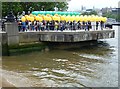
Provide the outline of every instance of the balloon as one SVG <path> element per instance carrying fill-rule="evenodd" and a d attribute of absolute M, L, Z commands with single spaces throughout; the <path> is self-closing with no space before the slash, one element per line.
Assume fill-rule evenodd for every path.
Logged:
<path fill-rule="evenodd" d="M 83 18 L 83 21 L 87 22 L 88 21 L 87 17 L 88 18 L 86 14 Z"/>
<path fill-rule="evenodd" d="M 43 19 L 42 17 L 39 17 L 39 18 L 40 23 Z"/>
<path fill-rule="evenodd" d="M 95 21 L 99 21 L 100 20 L 98 16 L 95 16 Z"/>
<path fill-rule="evenodd" d="M 28 16 L 32 17 L 34 15 L 31 14 Z"/>
<path fill-rule="evenodd" d="M 22 22 L 25 22 L 26 20 L 27 19 L 23 16 L 21 19 Z"/>
<path fill-rule="evenodd" d="M 60 20 L 63 21 L 64 21 L 66 17 L 64 16 L 60 16 Z"/>
<path fill-rule="evenodd" d="M 36 16 L 35 19 L 36 20 L 38 21 L 39 20 L 39 16 Z"/>
<path fill-rule="evenodd" d="M 30 16 L 28 16 L 25 18 L 29 21 L 30 20 Z"/>
<path fill-rule="evenodd" d="M 95 15 L 91 15 L 91 21 L 94 22 L 95 20 Z"/>
<path fill-rule="evenodd" d="M 82 23 L 83 19 L 83 15 L 82 14 L 79 18 L 79 22 L 80 20 Z"/>
<path fill-rule="evenodd" d="M 56 16 L 58 16 L 58 14 L 53 15 Z"/>
<path fill-rule="evenodd" d="M 43 16 L 43 19 L 47 21 L 48 21 L 48 20 L 47 16 Z"/>
<path fill-rule="evenodd" d="M 52 21 L 52 17 L 50 15 L 48 18 L 48 21 Z"/>
<path fill-rule="evenodd" d="M 30 21 L 33 22 L 34 21 L 34 17 L 30 17 Z"/>
<path fill-rule="evenodd" d="M 103 17 L 101 16 L 98 17 L 100 22 L 101 21 L 103 20 Z"/>
<path fill-rule="evenodd" d="M 48 16 L 50 16 L 50 14 L 45 15 Z"/>
<path fill-rule="evenodd" d="M 71 16 L 67 15 L 69 16 L 66 16 L 65 20 L 66 22 L 71 21 L 72 21 L 72 20 Z"/>
<path fill-rule="evenodd" d="M 25 18 L 29 16 L 27 15 L 25 15 Z"/>
<path fill-rule="evenodd" d="M 75 18 L 75 19 L 78 23 L 79 20 L 79 18 L 78 14 Z"/>
<path fill-rule="evenodd" d="M 39 18 L 41 15 L 42 14 L 38 14 Z"/>
<path fill-rule="evenodd" d="M 107 20 L 106 16 L 105 18 L 104 16 L 102 19 L 103 22 L 106 22 Z"/>

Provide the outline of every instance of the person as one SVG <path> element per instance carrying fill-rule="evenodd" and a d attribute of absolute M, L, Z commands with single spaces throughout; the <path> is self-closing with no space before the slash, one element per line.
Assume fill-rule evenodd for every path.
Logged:
<path fill-rule="evenodd" d="M 84 26 L 85 32 L 88 28 L 88 22 L 85 22 Z"/>
<path fill-rule="evenodd" d="M 34 22 L 32 22 L 31 26 L 31 30 L 34 31 Z"/>
<path fill-rule="evenodd" d="M 26 29 L 26 22 L 22 22 L 22 31 L 24 32 Z"/>
<path fill-rule="evenodd" d="M 46 24 L 46 30 L 49 31 L 49 21 L 47 21 Z"/>
<path fill-rule="evenodd" d="M 82 24 L 82 28 L 84 31 L 85 27 L 85 21 L 83 21 Z"/>
<path fill-rule="evenodd" d="M 26 30 L 25 28 L 26 32 L 29 28 L 28 24 L 28 20 L 26 20 Z"/>
<path fill-rule="evenodd" d="M 96 28 L 96 22 L 91 22 L 92 28 L 92 30 L 95 30 Z"/>
<path fill-rule="evenodd" d="M 35 27 L 36 32 L 38 29 L 38 21 L 36 21 L 34 25 Z"/>
<path fill-rule="evenodd" d="M 66 22 L 65 27 L 66 30 L 69 30 L 69 22 L 70 21 Z"/>
<path fill-rule="evenodd" d="M 43 20 L 41 23 L 41 31 L 45 31 L 44 30 Z"/>
<path fill-rule="evenodd" d="M 104 22 L 102 21 L 100 21 L 101 30 L 103 30 L 104 26 Z"/>
<path fill-rule="evenodd" d="M 88 21 L 88 32 L 91 28 L 91 23 L 92 22 Z"/>
<path fill-rule="evenodd" d="M 98 30 L 98 27 L 99 23 L 100 22 L 96 21 L 96 30 Z"/>
<path fill-rule="evenodd" d="M 73 21 L 73 30 L 75 30 L 75 21 Z"/>
<path fill-rule="evenodd" d="M 43 30 L 47 29 L 46 28 L 46 21 L 44 20 L 41 22 L 43 23 L 42 27 L 43 25 Z"/>
<path fill-rule="evenodd" d="M 55 30 L 59 29 L 58 28 L 58 23 L 59 22 L 55 21 Z"/>
<path fill-rule="evenodd" d="M 41 25 L 39 20 L 38 22 L 38 31 L 42 30 L 41 29 Z"/>
<path fill-rule="evenodd" d="M 31 27 L 32 23 L 30 20 L 28 23 L 28 27 L 29 31 L 33 29 Z"/>
<path fill-rule="evenodd" d="M 50 30 L 52 30 L 52 21 L 50 21 L 49 26 Z"/>
<path fill-rule="evenodd" d="M 59 24 L 61 32 L 63 30 L 62 27 L 62 21 L 60 21 L 60 24 Z"/>
<path fill-rule="evenodd" d="M 54 32 L 55 28 L 55 21 L 53 19 L 52 24 L 52 29 Z"/>
<path fill-rule="evenodd" d="M 19 32 L 20 32 L 22 28 L 21 27 L 21 21 L 18 21 L 18 28 Z"/>
<path fill-rule="evenodd" d="M 79 20 L 78 23 L 78 29 L 81 29 L 81 24 Z"/>
<path fill-rule="evenodd" d="M 70 30 L 73 30 L 73 24 L 71 20 L 70 25 Z"/>

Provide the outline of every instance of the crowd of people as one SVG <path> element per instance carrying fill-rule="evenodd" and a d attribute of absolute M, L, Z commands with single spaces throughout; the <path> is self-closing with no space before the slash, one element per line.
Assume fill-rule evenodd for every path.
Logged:
<path fill-rule="evenodd" d="M 50 31 L 48 30 L 56 31 L 61 30 L 59 31 L 70 30 L 82 30 L 89 31 L 90 29 L 97 30 L 98 30 L 98 28 L 99 26 L 102 31 L 105 26 L 104 22 L 102 21 L 92 22 L 90 21 L 86 22 L 82 21 L 84 22 L 77 21 L 79 22 L 73 21 L 67 21 L 69 22 L 63 21 L 57 21 L 51 20 L 53 21 L 48 21 L 42 20 L 44 21 L 32 21 L 34 22 L 29 21 L 21 22 L 23 21 L 18 21 L 18 27 L 19 31 L 24 31 L 22 32 L 27 31 L 46 31 L 44 30 Z"/>

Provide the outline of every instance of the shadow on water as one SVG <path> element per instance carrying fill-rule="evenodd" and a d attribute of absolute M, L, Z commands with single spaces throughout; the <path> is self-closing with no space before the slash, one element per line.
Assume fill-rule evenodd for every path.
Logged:
<path fill-rule="evenodd" d="M 78 51 L 76 50 L 80 51 L 84 52 L 82 51 L 89 53 L 88 49 L 89 50 L 93 50 L 93 52 L 97 52 L 94 50 L 97 50 L 101 48 L 101 49 L 105 49 L 107 52 L 107 48 L 109 48 L 109 44 L 103 41 L 98 41 L 94 40 L 96 41 L 89 41 L 81 42 L 69 43 L 65 43 L 51 42 L 46 42 L 43 44 L 39 44 L 25 45 L 17 47 L 11 47 L 9 53 L 11 54 L 9 54 L 10 56 L 17 55 L 28 54 L 34 52 L 39 52 L 43 51 L 41 52 L 46 51 L 59 50 L 74 51 Z M 91 51 L 90 52 L 91 54 Z"/>

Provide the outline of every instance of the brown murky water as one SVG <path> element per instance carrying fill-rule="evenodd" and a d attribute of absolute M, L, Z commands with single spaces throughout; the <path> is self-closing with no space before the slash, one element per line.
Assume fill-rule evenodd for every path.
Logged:
<path fill-rule="evenodd" d="M 36 86 L 41 87 L 39 86 L 66 87 L 117 87 L 118 85 L 118 39 L 117 35 L 118 27 L 116 26 L 114 26 L 115 31 L 116 29 L 116 34 L 115 38 L 102 40 L 103 41 L 97 44 L 99 45 L 94 46 L 84 47 L 76 49 L 59 50 L 57 49 L 51 50 L 48 52 L 33 52 L 28 54 L 24 54 L 15 56 L 3 57 L 3 69 L 10 71 L 17 72 L 19 75 L 23 75 L 29 79 L 30 79 L 35 83 L 32 85 Z"/>

